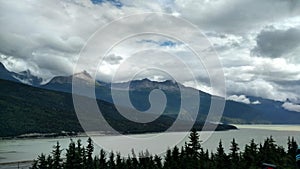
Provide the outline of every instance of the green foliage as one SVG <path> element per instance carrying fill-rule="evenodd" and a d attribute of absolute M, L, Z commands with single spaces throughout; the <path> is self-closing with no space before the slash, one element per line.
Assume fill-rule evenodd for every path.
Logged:
<path fill-rule="evenodd" d="M 90 138 L 88 138 L 88 144 L 86 148 L 86 152 L 87 158 L 86 160 L 87 164 L 86 163 L 87 168 L 92 168 L 93 164 L 94 166 L 93 161 L 93 155 L 94 147 L 92 141 L 92 139 Z"/>
<path fill-rule="evenodd" d="M 164 158 L 155 155 L 151 155 L 147 150 L 144 152 L 140 152 L 138 158 L 132 149 L 132 155 L 125 159 L 121 157 L 120 153 L 111 152 L 107 157 L 107 153 L 101 149 L 98 155 L 92 157 L 94 148 L 91 138 L 88 139 L 88 144 L 86 147 L 82 146 L 80 139 L 76 143 L 71 140 L 66 153 L 66 158 L 62 160 L 60 146 L 58 142 L 53 148 L 52 154 L 46 157 L 43 153 L 34 162 L 31 169 L 112 169 L 183 169 L 181 168 L 190 169 L 254 169 L 261 168 L 262 163 L 270 163 L 276 165 L 278 169 L 292 169 L 296 168 L 295 155 L 297 144 L 294 138 L 288 138 L 288 150 L 286 151 L 281 147 L 277 145 L 275 141 L 272 137 L 268 137 L 263 143 L 258 145 L 254 140 L 251 140 L 249 144 L 246 145 L 242 152 L 233 138 L 230 147 L 230 152 L 226 154 L 223 147 L 222 141 L 220 140 L 216 153 L 209 153 L 207 149 L 205 152 L 201 146 L 197 132 L 193 130 L 190 135 L 191 140 L 179 149 L 176 145 L 173 149 L 168 149 Z"/>
<path fill-rule="evenodd" d="M 191 131 L 190 135 L 189 137 L 190 141 L 188 145 L 189 145 L 189 149 L 191 150 L 191 155 L 195 158 L 197 158 L 199 155 L 199 151 L 201 148 L 199 137 L 199 134 L 198 134 L 196 129 L 193 128 Z"/>
<path fill-rule="evenodd" d="M 215 155 L 216 168 L 227 168 L 229 165 L 230 167 L 228 157 L 225 152 L 222 144 L 222 142 L 220 139 L 219 143 L 219 147 L 218 145 L 217 151 Z"/>
<path fill-rule="evenodd" d="M 240 147 L 239 149 L 237 142 L 236 144 L 234 137 L 231 143 L 230 150 L 231 151 L 229 155 L 231 168 L 237 168 L 239 163 L 240 163 L 240 158 L 239 151 Z"/>
<path fill-rule="evenodd" d="M 57 143 L 53 148 L 52 154 L 53 160 L 52 169 L 60 169 L 62 167 L 62 163 L 61 154 L 62 150 L 60 148 L 59 142 L 57 142 Z"/>

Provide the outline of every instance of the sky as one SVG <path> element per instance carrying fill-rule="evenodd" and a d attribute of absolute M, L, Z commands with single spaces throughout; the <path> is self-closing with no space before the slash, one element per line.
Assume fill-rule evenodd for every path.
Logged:
<path fill-rule="evenodd" d="M 300 1 L 296 0 L 201 0 L 197 1 L 181 0 L 161 0 L 151 1 L 129 0 L 114 1 L 102 0 L 36 0 L 10 1 L 0 0 L 0 60 L 10 71 L 19 72 L 29 69 L 32 74 L 43 78 L 45 82 L 58 75 L 72 75 L 81 50 L 96 31 L 116 20 L 126 16 L 142 14 L 146 12 L 156 12 L 183 19 L 196 26 L 203 34 L 211 44 L 211 49 L 215 50 L 222 66 L 225 78 L 227 99 L 241 102 L 247 104 L 261 104 L 257 101 L 251 100 L 246 96 L 256 96 L 285 102 L 282 106 L 289 110 L 300 111 L 300 52 Z M 122 67 L 123 72 L 118 74 L 122 81 L 130 80 L 127 73 L 141 71 L 143 66 L 160 65 L 180 76 L 180 83 L 214 94 L 218 94 L 218 90 L 211 87 L 205 65 L 197 64 L 192 58 L 193 53 L 187 48 L 186 44 L 177 39 L 156 35 L 142 35 L 126 39 L 111 49 L 97 70 L 97 79 L 104 81 L 111 81 L 117 70 Z M 134 33 L 149 27 L 158 30 L 157 22 L 168 22 L 168 20 L 154 21 L 146 17 L 130 21 L 132 23 L 123 23 L 122 27 L 111 30 L 108 38 L 101 41 L 110 43 L 119 36 L 120 29 Z M 184 69 L 173 63 L 172 57 L 183 60 L 189 67 L 197 72 L 196 79 L 200 82 L 195 84 L 193 79 L 184 75 Z M 170 32 L 184 32 L 190 40 L 189 42 L 197 45 L 196 37 L 200 35 L 187 29 L 182 24 L 168 28 Z M 138 74 L 137 78 L 147 77 L 153 80 L 162 81 L 169 78 L 158 72 L 145 71 Z M 89 65 L 83 68 L 89 72 L 96 71 L 89 69 Z"/>

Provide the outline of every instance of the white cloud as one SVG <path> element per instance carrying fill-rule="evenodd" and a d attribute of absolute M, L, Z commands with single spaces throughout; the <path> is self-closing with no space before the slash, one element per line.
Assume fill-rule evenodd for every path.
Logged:
<path fill-rule="evenodd" d="M 114 6 L 110 3 L 104 3 L 100 5 L 95 5 L 88 1 L 51 0 L 40 1 L 38 0 L 26 0 L 21 2 L 13 1 L 0 1 L 0 7 L 1 15 L 0 22 L 1 26 L 0 31 L 0 53 L 7 56 L 7 58 L 12 57 L 16 61 L 24 63 L 22 67 L 18 65 L 13 65 L 7 66 L 13 71 L 25 70 L 28 69 L 36 75 L 47 79 L 54 76 L 61 75 L 66 75 L 71 73 L 76 62 L 78 54 L 88 38 L 99 28 L 117 18 L 131 14 L 142 12 L 142 9 L 129 7 L 125 7 L 121 9 Z M 6 65 L 11 61 L 2 58 L 2 62 Z"/>
<path fill-rule="evenodd" d="M 248 98 L 244 95 L 236 96 L 238 95 L 233 95 L 231 96 L 230 96 L 226 99 L 229 100 L 230 100 L 243 103 L 248 104 L 250 104 L 251 103 L 249 99 L 250 98 Z"/>
<path fill-rule="evenodd" d="M 183 17 L 190 19 L 191 21 L 195 23 L 203 29 L 216 31 L 219 32 L 236 33 L 240 34 L 262 28 L 264 26 L 270 23 L 284 20 L 290 18 L 298 16 L 300 12 L 300 8 L 299 1 L 293 0 L 294 1 L 274 0 L 230 0 L 218 0 L 196 1 L 176 0 L 176 9 L 181 13 Z"/>
<path fill-rule="evenodd" d="M 261 104 L 261 102 L 257 100 L 257 101 L 252 102 L 252 104 Z"/>
<path fill-rule="evenodd" d="M 232 95 L 228 97 L 227 100 L 229 100 L 242 103 L 247 104 L 261 104 L 258 100 L 256 101 L 251 102 L 249 98 L 248 98 L 244 95 L 238 95 L 240 96 L 236 95 Z"/>
<path fill-rule="evenodd" d="M 282 104 L 282 107 L 287 110 L 292 111 L 300 112 L 300 105 L 289 102 L 284 102 L 286 103 Z"/>
<path fill-rule="evenodd" d="M 66 0 L 25 0 L 23 1 L 0 1 L 1 16 L 0 21 L 0 60 L 11 71 L 19 72 L 28 69 L 35 75 L 48 79 L 54 76 L 71 74 L 78 57 L 78 53 L 92 33 L 101 27 L 117 18 L 143 12 L 162 12 L 183 17 L 197 26 L 204 32 L 218 53 L 222 64 L 226 79 L 226 88 L 231 98 L 250 104 L 245 96 L 255 96 L 284 101 L 288 98 L 296 101 L 300 99 L 300 60 L 298 56 L 300 51 L 297 40 L 299 32 L 292 36 L 286 33 L 286 30 L 298 29 L 300 25 L 300 1 L 266 0 L 230 0 L 226 1 L 220 0 L 190 1 L 181 0 L 147 1 L 133 0 L 135 1 L 123 0 L 124 6 L 119 8 L 109 3 L 104 3 L 97 5 L 92 4 L 89 0 L 78 0 L 74 1 Z M 135 43 L 140 40 L 145 39 L 161 42 L 168 40 L 175 41 L 164 37 L 145 36 L 129 40 L 113 49 L 109 54 L 113 53 L 99 69 L 98 76 L 101 80 L 109 81 L 116 72 L 119 66 L 135 53 L 142 49 L 150 48 L 154 50 L 142 53 L 148 60 L 133 58 L 125 65 L 126 69 L 121 75 L 123 80 L 129 79 L 128 74 L 139 70 L 148 65 L 157 65 L 167 69 L 181 77 L 179 82 L 213 94 L 218 93 L 216 89 L 210 88 L 209 77 L 203 65 L 195 63 L 185 45 L 164 46 L 148 43 Z M 165 57 L 152 57 L 160 50 L 178 56 L 187 62 L 188 66 L 195 71 L 200 85 L 192 84 L 192 79 L 184 74 L 186 70 L 177 66 L 172 59 L 160 60 Z M 251 54 L 251 50 L 255 48 L 259 39 L 260 52 L 265 55 L 278 57 L 257 57 Z M 128 28 L 125 23 L 122 29 L 126 29 L 134 33 L 138 30 L 151 25 L 146 24 Z M 179 26 L 168 28 L 172 31 L 187 32 L 191 40 L 195 38 L 193 33 L 184 30 Z M 282 38 L 288 42 L 292 37 L 292 52 L 283 46 L 291 43 L 282 43 Z M 106 43 L 118 36 L 118 29 L 112 30 L 111 39 L 105 39 Z M 274 53 L 274 47 L 280 47 L 280 52 Z M 271 27 L 276 31 L 265 34 Z M 165 76 L 155 77 L 162 81 Z M 153 76 L 150 72 L 144 76 Z M 252 104 L 258 104 L 255 100 Z"/>

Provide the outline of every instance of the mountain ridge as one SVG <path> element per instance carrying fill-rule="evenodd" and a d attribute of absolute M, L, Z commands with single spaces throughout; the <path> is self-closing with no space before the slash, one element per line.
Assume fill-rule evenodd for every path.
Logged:
<path fill-rule="evenodd" d="M 197 117 L 197 120 L 203 120 L 208 113 L 210 104 L 210 99 L 214 96 L 199 90 L 185 86 L 179 83 L 168 80 L 161 82 L 152 81 L 146 78 L 139 80 L 135 80 L 128 82 L 124 82 L 111 84 L 98 81 L 102 85 L 96 86 L 95 90 L 97 98 L 113 103 L 111 96 L 107 91 L 113 89 L 120 93 L 125 92 L 129 92 L 129 93 L 133 106 L 139 110 L 143 111 L 147 110 L 150 106 L 148 99 L 150 92 L 154 89 L 160 89 L 169 95 L 169 97 L 171 100 L 167 106 L 168 112 L 170 116 L 175 117 L 178 115 L 171 112 L 179 111 L 178 106 L 180 102 L 179 86 L 184 88 L 188 88 L 191 90 L 198 91 L 201 99 L 200 104 L 200 108 L 199 112 L 200 116 Z M 280 106 L 284 103 L 283 102 L 266 99 L 258 97 L 248 96 L 251 100 L 262 102 L 259 104 L 248 104 L 230 100 L 226 100 L 222 121 L 226 123 L 263 123 L 286 124 L 284 123 L 293 124 L 299 124 L 300 113 L 286 110 Z M 71 86 L 63 88 L 51 88 L 54 90 L 69 92 L 71 92 Z M 126 87 L 128 87 L 129 90 L 127 91 Z"/>
<path fill-rule="evenodd" d="M 145 111 L 150 108 L 149 95 L 153 89 L 161 89 L 166 94 L 168 101 L 166 107 L 166 115 L 173 117 L 177 117 L 181 101 L 179 88 L 182 87 L 189 90 L 198 91 L 200 98 L 200 106 L 198 120 L 204 121 L 209 110 L 212 95 L 190 87 L 186 87 L 179 83 L 169 80 L 164 81 L 162 82 L 152 81 L 148 79 L 134 80 L 129 82 L 113 83 L 107 83 L 99 81 L 96 81 L 85 71 L 68 76 L 59 76 L 55 77 L 45 84 L 36 87 L 50 90 L 63 92 L 72 93 L 72 81 L 73 77 L 80 84 L 82 88 L 89 88 L 95 86 L 95 94 L 98 99 L 114 104 L 111 94 L 111 90 L 113 90 L 121 95 L 125 95 L 128 92 L 134 108 L 141 111 Z M 286 124 L 284 123 L 293 124 L 299 124 L 300 113 L 286 110 L 282 107 L 283 102 L 275 101 L 258 97 L 248 96 L 247 97 L 252 100 L 259 101 L 261 104 L 246 104 L 230 100 L 226 100 L 222 121 L 226 123 L 265 123 Z M 86 91 L 81 91 L 76 94 L 84 95 Z M 186 117 L 179 117 L 183 119 L 188 119 L 189 115 L 188 113 Z M 19 81 L 12 79 L 7 79 L 12 81 L 19 82 Z M 123 106 L 128 106 L 125 104 L 119 103 Z M 2 66 L 8 73 L 9 73 L 2 64 Z M 128 91 L 126 87 L 130 87 Z M 192 98 L 184 98 L 186 99 L 193 99 Z"/>
<path fill-rule="evenodd" d="M 77 118 L 77 114 L 75 112 L 71 94 L 69 93 L 60 92 L 39 88 L 28 85 L 0 79 L 0 137 L 15 137 L 21 135 L 33 133 L 39 133 L 43 134 L 52 133 L 58 133 L 54 135 L 60 135 L 59 133 L 71 133 L 84 132 Z M 96 100 L 102 114 L 109 125 L 122 134 L 132 134 L 152 132 L 162 132 L 168 129 L 174 122 L 175 118 L 163 115 L 149 123 L 138 123 L 130 121 L 119 114 L 113 104 L 100 100 Z M 90 126 L 87 131 L 95 131 L 109 134 L 113 134 L 111 130 L 106 130 L 103 122 L 95 120 L 94 117 L 86 116 L 84 120 L 88 120 Z M 218 124 L 219 125 L 210 124 L 211 129 L 217 126 L 217 130 L 237 129 L 234 126 Z M 183 126 L 191 124 L 187 121 L 179 121 L 179 127 L 174 131 L 184 131 Z M 201 130 L 204 124 L 196 121 L 194 127 Z M 143 114 L 138 116 L 134 116 L 138 119 L 153 116 L 150 114 Z M 135 111 L 127 109 L 130 113 Z M 84 98 L 88 100 L 91 98 Z M 102 128 L 104 130 L 97 130 Z"/>

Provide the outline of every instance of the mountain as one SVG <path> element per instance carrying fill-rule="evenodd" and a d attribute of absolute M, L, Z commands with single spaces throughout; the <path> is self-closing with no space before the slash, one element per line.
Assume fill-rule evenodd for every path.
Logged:
<path fill-rule="evenodd" d="M 15 73 L 8 71 L 2 63 L 0 61 L 0 79 L 1 79 L 17 82 L 21 82 L 19 81 L 12 76 L 15 74 Z"/>
<path fill-rule="evenodd" d="M 31 74 L 32 73 L 28 70 L 17 73 L 8 71 L 2 63 L 0 61 L 0 79 L 8 80 L 11 81 L 21 83 L 28 84 L 34 86 L 40 86 L 40 83 L 41 85 L 43 79 L 35 76 Z"/>
<path fill-rule="evenodd" d="M 30 70 L 25 70 L 27 71 L 23 71 L 18 73 L 14 73 L 13 77 L 19 81 L 25 84 L 31 85 L 34 86 L 40 86 L 41 82 L 42 84 L 43 79 L 35 76 L 31 74 Z"/>
<path fill-rule="evenodd" d="M 68 76 L 59 76 L 52 78 L 49 82 L 44 85 L 39 86 L 42 88 L 58 91 L 71 93 L 72 91 L 72 81 L 73 79 L 84 88 L 89 88 L 93 86 L 94 85 L 100 85 L 99 82 L 94 81 L 94 80 L 88 72 L 85 71 L 81 72 Z"/>
<path fill-rule="evenodd" d="M 75 113 L 71 93 L 60 92 L 38 88 L 27 85 L 6 80 L 0 80 L 0 137 L 12 137 L 24 134 L 35 133 L 52 133 L 75 132 L 81 132 L 83 131 Z M 105 119 L 113 128 L 121 133 L 134 133 L 157 132 L 162 132 L 169 128 L 173 123 L 175 119 L 171 117 L 163 115 L 149 123 L 138 123 L 130 121 L 119 114 L 113 104 L 98 99 L 97 102 Z M 111 132 L 106 130 L 103 122 L 98 122 L 92 116 L 86 115 L 83 120 L 87 120 L 92 127 L 89 128 L 90 131 L 101 131 L 102 133 Z M 136 119 L 150 117 L 148 118 L 153 118 L 153 114 L 135 114 L 135 111 L 127 109 Z M 190 121 L 179 121 L 179 126 L 175 131 L 182 131 L 183 127 L 190 124 Z M 219 124 L 216 130 L 235 129 L 234 126 Z M 202 129 L 203 123 L 198 122 L 193 126 L 198 129 Z M 79 96 L 87 102 L 90 98 Z M 84 110 L 80 113 L 92 113 Z M 215 124 L 210 124 L 210 128 L 216 126 Z"/>
<path fill-rule="evenodd" d="M 135 80 L 128 82 L 119 83 L 115 83 L 111 84 L 111 88 L 115 90 L 125 90 L 127 86 L 129 86 L 129 90 L 142 91 L 146 89 L 154 89 L 154 88 L 163 90 L 174 91 L 179 91 L 179 86 L 180 84 L 174 81 L 168 80 L 161 82 L 152 81 L 146 78 L 145 79 L 139 80 Z"/>
<path fill-rule="evenodd" d="M 144 111 L 148 110 L 150 108 L 149 95 L 153 89 L 161 89 L 164 93 L 167 99 L 166 108 L 163 115 L 174 118 L 177 118 L 181 103 L 180 88 L 194 93 L 198 93 L 200 97 L 200 107 L 198 111 L 199 112 L 196 120 L 200 121 L 204 121 L 209 111 L 212 97 L 217 97 L 193 88 L 183 86 L 182 84 L 169 80 L 164 81 L 162 82 L 152 81 L 148 79 L 136 80 L 120 83 L 112 83 L 112 84 L 94 80 L 86 71 L 85 71 L 68 76 L 61 76 L 55 77 L 48 82 L 47 84 L 38 86 L 40 88 L 69 93 L 72 93 L 72 81 L 73 77 L 82 90 L 78 90 L 76 94 L 84 96 L 91 97 L 91 93 L 87 94 L 86 89 L 91 89 L 91 87 L 95 86 L 95 94 L 97 99 L 105 101 L 112 104 L 116 104 L 125 107 L 129 104 L 121 101 L 117 103 L 114 102 L 111 93 L 111 89 L 119 96 L 125 96 L 129 93 L 130 100 L 132 104 L 137 110 Z M 283 102 L 281 102 L 250 96 L 246 96 L 252 101 L 259 101 L 261 104 L 246 104 L 229 100 L 226 101 L 225 107 L 222 119 L 222 122 L 227 123 L 254 123 L 293 124 L 300 124 L 300 113 L 286 110 L 282 106 Z M 13 78 L 15 74 L 6 70 L 4 66 L 0 64 L 1 77 L 0 78 L 12 81 L 20 82 Z M 179 118 L 183 120 L 192 120 L 193 115 L 190 113 L 192 108 L 188 107 L 184 107 L 184 112 Z M 193 101 L 193 96 L 186 96 L 185 100 Z M 129 91 L 125 88 L 129 86 Z"/>
<path fill-rule="evenodd" d="M 285 109 L 281 106 L 285 103 L 284 102 L 271 100 L 269 99 L 265 99 L 260 97 L 246 96 L 252 101 L 258 101 L 261 103 L 259 104 L 254 104 L 248 105 L 252 108 L 258 111 L 263 112 L 260 116 L 261 119 L 265 119 L 274 122 L 272 123 L 283 124 L 290 124 L 288 123 L 299 124 L 300 122 L 300 114 L 299 112 L 291 111 Z"/>
<path fill-rule="evenodd" d="M 166 109 L 164 115 L 171 116 L 169 117 L 177 118 L 181 103 L 180 88 L 184 88 L 186 90 L 198 93 L 200 97 L 200 107 L 198 111 L 199 112 L 196 120 L 200 121 L 204 121 L 209 111 L 212 97 L 217 97 L 193 88 L 183 86 L 182 84 L 169 80 L 161 82 L 153 81 L 147 79 L 135 80 L 128 82 L 108 84 L 98 81 L 96 82 L 95 93 L 97 98 L 114 104 L 111 94 L 111 89 L 120 96 L 125 96 L 128 91 L 132 104 L 137 110 L 144 111 L 148 110 L 150 108 L 149 95 L 153 89 L 161 89 L 167 97 Z M 225 104 L 224 114 L 223 112 L 222 122 L 227 123 L 258 123 L 271 124 L 269 123 L 278 124 L 300 124 L 300 113 L 286 110 L 280 106 L 284 103 L 258 97 L 246 96 L 253 101 L 259 101 L 261 104 L 248 104 L 227 100 Z M 47 86 L 51 86 L 51 88 L 45 87 L 52 90 L 67 92 L 71 92 L 71 83 L 70 79 L 72 76 L 60 77 L 58 82 L 56 77 L 43 87 Z M 89 81 L 85 87 L 87 88 L 91 87 L 92 79 L 85 71 L 80 74 L 81 79 Z M 183 120 L 190 120 L 193 115 L 189 114 L 189 108 L 186 106 L 184 115 L 178 117 Z M 123 106 L 127 106 L 127 102 L 118 102 L 117 104 Z M 192 101 L 193 97 L 188 95 L 185 99 Z M 128 86 L 129 91 L 126 90 Z"/>
<path fill-rule="evenodd" d="M 55 77 L 48 82 L 47 85 L 58 84 L 65 85 L 72 84 L 72 79 L 73 77 L 79 79 L 83 82 L 87 84 L 93 84 L 94 82 L 94 81 L 91 76 L 91 75 L 87 73 L 89 72 L 83 71 L 84 72 L 77 73 L 73 75 L 69 76 L 59 76 Z"/>

